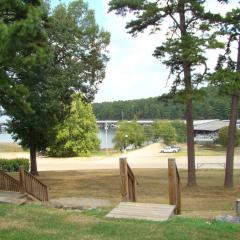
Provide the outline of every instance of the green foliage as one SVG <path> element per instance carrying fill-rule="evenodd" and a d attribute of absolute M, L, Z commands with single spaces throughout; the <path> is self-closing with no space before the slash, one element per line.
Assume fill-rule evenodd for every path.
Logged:
<path fill-rule="evenodd" d="M 154 137 L 154 129 L 152 125 L 144 125 L 144 132 L 145 140 L 148 141 L 153 141 Z"/>
<path fill-rule="evenodd" d="M 53 64 L 50 68 L 51 75 L 51 79 L 54 83 L 54 78 L 58 79 L 58 85 L 54 87 L 61 87 L 57 90 L 63 89 L 63 97 L 66 90 L 71 86 L 72 94 L 74 90 L 81 94 L 82 97 L 89 101 L 93 100 L 98 84 L 101 83 L 105 76 L 106 63 L 108 62 L 108 52 L 106 48 L 110 41 L 110 34 L 99 27 L 95 20 L 94 11 L 88 8 L 88 4 L 81 0 L 74 0 L 67 6 L 63 4 L 58 5 L 53 11 L 52 15 L 49 18 L 49 24 L 48 33 L 49 39 L 54 56 L 54 60 Z M 56 94 L 57 101 L 61 101 L 61 95 Z"/>
<path fill-rule="evenodd" d="M 176 101 L 175 97 L 171 97 L 167 99 L 163 99 L 162 97 L 156 97 L 154 98 L 141 99 L 135 100 L 121 101 L 109 102 L 97 103 L 93 103 L 93 110 L 95 115 L 98 120 L 104 120 L 108 119 L 115 120 L 121 120 L 121 109 L 123 112 L 125 119 L 129 120 L 133 119 L 134 115 L 138 115 L 138 119 L 185 119 L 184 105 Z M 219 95 L 219 88 L 211 86 L 211 87 L 202 88 L 203 98 L 194 100 L 193 105 L 193 117 L 196 119 L 228 119 L 231 99 L 228 95 Z"/>
<path fill-rule="evenodd" d="M 166 145 L 171 145 L 169 144 L 175 143 L 176 139 L 176 133 L 175 129 L 172 125 L 171 122 L 165 121 L 156 121 L 153 123 L 154 135 L 155 140 L 159 139 L 159 138 L 163 139 L 163 140 Z"/>
<path fill-rule="evenodd" d="M 29 171 L 29 160 L 27 159 L 22 158 L 19 158 L 15 159 L 0 159 L 0 170 L 8 172 L 17 172 L 19 171 L 19 167 L 22 166 L 23 166 L 26 171 Z"/>
<path fill-rule="evenodd" d="M 46 43 L 46 32 L 43 27 L 45 20 L 46 14 L 40 0 L 27 1 L 19 0 L 14 1 L 12 0 L 1 0 L 0 3 L 0 80 L 0 105 L 9 112 L 12 112 L 20 108 L 23 112 L 28 112 L 31 110 L 28 97 L 29 93 L 24 81 L 23 78 L 29 77 L 38 79 L 38 75 L 41 70 L 41 64 L 47 62 L 47 55 L 45 43 Z"/>
<path fill-rule="evenodd" d="M 227 12 L 225 16 L 219 19 L 217 27 L 217 34 L 222 36 L 226 36 L 228 39 L 224 46 L 225 50 L 225 53 L 219 56 L 217 65 L 214 72 L 212 74 L 209 79 L 211 84 L 217 86 L 221 86 L 221 93 L 228 94 L 234 94 L 239 93 L 240 89 L 240 72 L 239 74 L 240 68 L 240 37 L 239 39 L 240 31 L 240 25 L 239 20 L 240 12 L 240 8 L 237 7 L 229 12 Z M 238 44 L 238 52 L 235 51 L 235 47 L 234 44 Z M 236 52 L 236 55 L 232 54 Z"/>
<path fill-rule="evenodd" d="M 115 144 L 115 148 L 124 149 L 130 145 L 134 145 L 136 147 L 134 148 L 141 146 L 143 143 L 145 139 L 144 136 L 144 128 L 140 124 L 135 121 L 129 122 L 123 121 L 119 123 L 116 133 L 114 137 L 113 142 Z"/>
<path fill-rule="evenodd" d="M 219 133 L 219 137 L 217 141 L 220 144 L 224 147 L 227 147 L 228 141 L 228 127 L 223 127 L 225 128 L 220 129 Z M 240 145 L 240 129 L 238 129 L 236 130 L 235 141 L 235 147 Z"/>
<path fill-rule="evenodd" d="M 179 120 L 174 120 L 176 121 L 172 121 L 171 123 L 176 132 L 176 141 L 179 143 L 185 143 L 186 141 L 186 125 L 183 121 Z"/>
<path fill-rule="evenodd" d="M 94 12 L 88 9 L 88 5 L 81 0 L 72 1 L 68 6 L 61 4 L 52 11 L 48 13 L 45 5 L 41 5 L 47 19 L 47 23 L 39 24 L 38 28 L 46 34 L 45 38 L 39 37 L 32 42 L 34 46 L 40 44 L 46 46 L 48 55 L 46 63 L 42 61 L 38 61 L 37 69 L 34 68 L 30 74 L 22 74 L 21 79 L 28 90 L 27 100 L 31 105 L 33 112 L 26 114 L 18 109 L 12 113 L 8 112 L 12 118 L 9 124 L 9 131 L 13 133 L 16 140 L 20 140 L 22 146 L 30 148 L 31 156 L 35 155 L 37 150 L 43 150 L 55 141 L 56 135 L 56 126 L 62 123 L 69 112 L 73 93 L 79 93 L 85 101 L 91 101 L 96 93 L 98 84 L 104 79 L 106 64 L 108 60 L 106 47 L 109 43 L 110 37 L 108 32 L 101 30 L 95 21 Z M 21 65 L 25 73 L 28 69 Z M 29 68 L 33 62 L 28 61 Z M 38 49 L 41 54 L 44 50 Z M 31 24 L 27 26 L 31 29 Z M 44 57 L 39 58 L 40 60 Z"/>
<path fill-rule="evenodd" d="M 74 99 L 71 105 L 70 115 L 65 118 L 64 122 L 57 127 L 57 135 L 55 143 L 48 147 L 48 151 L 49 155 L 54 156 L 62 156 L 66 157 L 75 156 L 87 156 L 93 151 L 97 150 L 99 147 L 99 141 L 97 136 L 98 130 L 98 125 L 97 127 L 95 116 L 93 115 L 91 105 L 83 102 L 79 97 L 80 96 L 75 95 Z"/>

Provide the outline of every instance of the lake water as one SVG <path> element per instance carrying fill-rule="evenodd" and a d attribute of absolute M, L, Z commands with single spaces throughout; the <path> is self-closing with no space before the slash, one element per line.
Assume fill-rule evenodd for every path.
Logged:
<path fill-rule="evenodd" d="M 102 149 L 109 148 L 113 148 L 114 146 L 114 145 L 112 141 L 114 137 L 116 130 L 116 129 L 109 128 L 107 132 L 107 140 L 106 138 L 106 134 L 105 129 L 101 129 L 99 130 L 98 137 L 100 141 L 100 148 Z M 9 143 L 14 142 L 11 136 L 11 134 L 0 134 L 0 142 L 4 142 Z"/>

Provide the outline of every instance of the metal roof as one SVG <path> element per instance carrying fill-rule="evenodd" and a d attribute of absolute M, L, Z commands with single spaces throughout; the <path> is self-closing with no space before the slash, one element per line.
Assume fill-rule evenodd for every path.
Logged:
<path fill-rule="evenodd" d="M 194 125 L 194 130 L 203 131 L 215 131 L 219 130 L 224 127 L 228 126 L 229 124 L 230 123 L 219 120 L 213 120 L 215 121 L 211 121 L 200 124 Z"/>

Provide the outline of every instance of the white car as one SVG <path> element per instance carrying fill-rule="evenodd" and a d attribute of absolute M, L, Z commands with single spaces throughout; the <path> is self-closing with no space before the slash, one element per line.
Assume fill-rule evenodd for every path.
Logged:
<path fill-rule="evenodd" d="M 160 153 L 176 153 L 180 151 L 180 148 L 175 146 L 168 146 L 160 150 Z"/>

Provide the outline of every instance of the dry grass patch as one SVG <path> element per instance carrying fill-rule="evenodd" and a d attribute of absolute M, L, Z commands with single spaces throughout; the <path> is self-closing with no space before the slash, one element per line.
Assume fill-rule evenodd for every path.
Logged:
<path fill-rule="evenodd" d="M 8 143 L 0 142 L 0 152 L 24 152 L 20 145 L 16 143 Z"/>
<path fill-rule="evenodd" d="M 180 170 L 180 174 L 182 181 L 183 190 L 182 191 L 182 209 L 184 215 L 193 216 L 211 217 L 222 213 L 227 214 L 234 214 L 235 203 L 236 199 L 240 197 L 240 185 L 238 183 L 237 179 L 240 179 L 240 170 L 236 170 L 234 174 L 235 175 L 236 183 L 235 187 L 231 189 L 225 189 L 223 186 L 224 170 L 210 170 L 202 169 L 197 171 L 197 176 L 198 186 L 192 188 L 186 187 L 187 177 L 187 170 Z M 84 171 L 45 172 L 41 172 L 40 179 L 49 186 L 50 198 L 67 197 L 91 197 L 110 200 L 114 206 L 121 201 L 120 190 L 120 179 L 118 170 L 88 170 Z M 139 183 L 137 191 L 138 201 L 140 202 L 159 203 L 168 203 L 168 178 L 166 169 L 133 169 Z"/>

